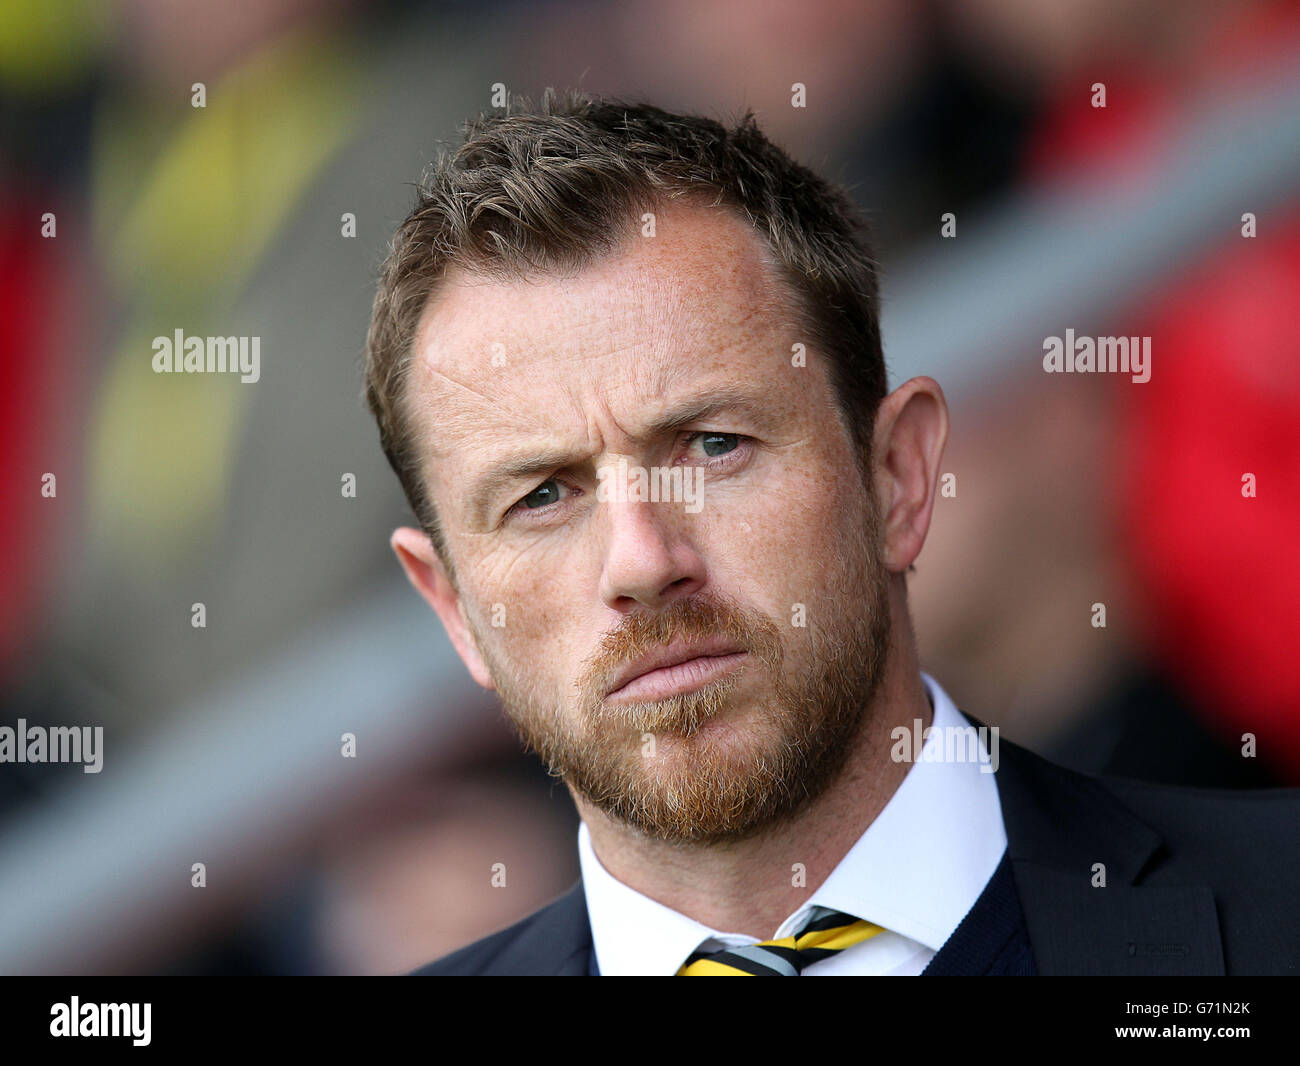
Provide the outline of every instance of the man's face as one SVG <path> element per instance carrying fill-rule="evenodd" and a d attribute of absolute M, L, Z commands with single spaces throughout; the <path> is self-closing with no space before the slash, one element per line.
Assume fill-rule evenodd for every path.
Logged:
<path fill-rule="evenodd" d="M 453 272 L 435 295 L 421 325 L 407 397 L 456 577 L 457 605 L 438 607 L 449 630 L 469 633 L 476 651 L 522 737 L 582 798 L 659 840 L 706 842 L 741 838 L 792 812 L 822 791 L 841 764 L 875 695 L 891 632 L 886 572 L 877 560 L 877 522 L 820 352 L 796 359 L 794 345 L 805 344 L 756 233 L 728 210 L 679 205 L 660 212 L 653 239 L 633 230 L 619 251 L 572 276 L 503 283 Z M 656 656 L 686 663 L 649 672 Z"/>

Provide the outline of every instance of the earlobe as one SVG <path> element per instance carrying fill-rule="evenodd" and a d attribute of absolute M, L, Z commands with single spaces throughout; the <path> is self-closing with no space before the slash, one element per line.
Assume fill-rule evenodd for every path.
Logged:
<path fill-rule="evenodd" d="M 433 548 L 429 536 L 421 530 L 403 526 L 393 532 L 390 543 L 409 581 L 440 618 L 451 642 L 476 682 L 486 689 L 493 690 L 495 685 L 480 653 L 458 592 Z"/>

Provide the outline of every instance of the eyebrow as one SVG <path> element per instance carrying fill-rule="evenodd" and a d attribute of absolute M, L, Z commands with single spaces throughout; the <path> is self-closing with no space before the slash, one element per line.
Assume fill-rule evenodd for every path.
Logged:
<path fill-rule="evenodd" d="M 634 438 L 640 441 L 653 439 L 725 411 L 743 411 L 753 414 L 761 412 L 765 406 L 761 401 L 761 391 L 745 384 L 735 383 L 715 387 L 703 394 L 680 401 L 649 422 Z M 470 515 L 481 515 L 498 493 L 511 484 L 572 465 L 583 457 L 564 448 L 541 451 L 532 449 L 518 452 L 490 466 L 471 486 L 468 495 Z"/>

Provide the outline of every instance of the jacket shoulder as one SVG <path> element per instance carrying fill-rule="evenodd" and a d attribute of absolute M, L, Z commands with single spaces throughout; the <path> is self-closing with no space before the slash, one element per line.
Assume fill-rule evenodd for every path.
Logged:
<path fill-rule="evenodd" d="M 1031 827 L 1035 838 L 1056 834 L 1064 821 L 1080 836 L 1139 839 L 1141 833 L 1159 845 L 1154 864 L 1215 875 L 1229 883 L 1239 879 L 1233 876 L 1262 863 L 1278 874 L 1300 880 L 1300 862 L 1286 861 L 1279 870 L 1279 850 L 1296 859 L 1294 844 L 1297 825 L 1300 825 L 1300 788 L 1214 789 L 1142 781 L 1118 776 L 1084 774 L 1043 758 L 1006 740 L 1002 744 L 1007 773 L 998 776 L 1004 811 L 1020 822 L 1019 811 L 1006 812 L 1007 805 L 1016 809 L 1028 804 L 1044 816 Z"/>
<path fill-rule="evenodd" d="M 1300 788 L 1278 788 L 1233 790 L 1184 787 L 1105 776 L 1096 779 L 1102 787 L 1145 821 L 1159 829 L 1170 852 L 1199 867 L 1206 876 L 1216 875 L 1229 883 L 1258 879 L 1276 882 L 1279 878 L 1300 889 L 1300 855 L 1295 848 L 1296 834 L 1300 821 Z"/>

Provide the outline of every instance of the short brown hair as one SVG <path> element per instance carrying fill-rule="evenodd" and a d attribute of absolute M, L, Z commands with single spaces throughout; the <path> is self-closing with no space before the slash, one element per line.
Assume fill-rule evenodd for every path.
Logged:
<path fill-rule="evenodd" d="M 445 565 L 450 565 L 443 532 L 427 489 L 402 400 L 415 334 L 429 296 L 450 265 L 504 277 L 582 266 L 613 250 L 629 225 L 650 204 L 703 193 L 739 212 L 763 237 L 791 288 L 800 323 L 810 344 L 828 357 L 840 411 L 851 433 L 864 477 L 869 475 L 871 435 L 876 411 L 888 388 L 879 328 L 878 285 L 866 220 L 843 190 L 796 162 L 763 135 L 749 110 L 732 129 L 712 120 L 573 91 L 547 90 L 536 103 L 523 96 L 464 124 L 462 145 L 432 162 L 418 188 L 418 201 L 393 238 L 375 297 L 365 356 L 365 397 L 379 425 L 381 444 L 419 521 Z"/>

